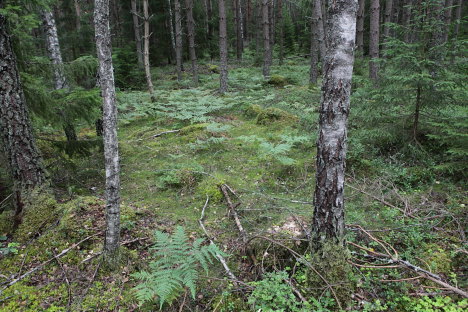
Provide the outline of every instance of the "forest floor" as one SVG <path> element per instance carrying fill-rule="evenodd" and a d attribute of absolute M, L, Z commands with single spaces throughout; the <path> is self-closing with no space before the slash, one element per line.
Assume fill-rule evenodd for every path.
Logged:
<path fill-rule="evenodd" d="M 118 96 L 120 117 L 119 132 L 122 173 L 122 242 L 125 259 L 119 271 L 111 272 L 101 265 L 99 254 L 102 247 L 104 223 L 103 183 L 104 179 L 103 160 L 99 148 L 92 149 L 90 156 L 50 158 L 56 151 L 45 141 L 40 143 L 56 189 L 57 202 L 46 196 L 38 201 L 36 214 L 15 236 L 2 236 L 5 253 L 0 259 L 0 311 L 156 311 L 160 305 L 145 304 L 139 307 L 133 288 L 138 284 L 131 274 L 148 268 L 154 230 L 172 232 L 177 225 L 183 226 L 190 239 L 206 237 L 199 223 L 204 206 L 204 224 L 219 247 L 228 254 L 227 262 L 234 274 L 249 287 L 242 287 L 225 279 L 225 271 L 219 263 L 212 266 L 208 274 L 201 276 L 195 299 L 184 291 L 163 311 L 256 311 L 258 306 L 252 298 L 253 281 L 261 279 L 265 272 L 286 270 L 299 292 L 307 288 L 304 269 L 287 250 L 272 242 L 260 238 L 252 241 L 253 256 L 244 252 L 246 248 L 220 186 L 227 186 L 234 192 L 228 192 L 249 238 L 266 237 L 284 244 L 302 254 L 307 248 L 306 238 L 313 211 L 316 138 L 320 89 L 308 84 L 308 66 L 290 61 L 286 65 L 273 67 L 270 83 L 264 82 L 259 69 L 254 67 L 235 67 L 229 72 L 230 91 L 224 95 L 217 94 L 218 78 L 216 65 L 203 64 L 200 86 L 193 87 L 188 74 L 180 84 L 166 68 L 154 72 L 156 102 L 152 103 L 147 93 L 140 91 L 119 91 Z M 463 311 L 468 303 L 441 286 L 402 266 L 382 266 L 382 262 L 363 261 L 374 251 L 385 254 L 389 249 L 391 257 L 406 260 L 439 276 L 450 285 L 462 289 L 467 287 L 466 204 L 466 189 L 449 179 L 437 178 L 428 181 L 419 174 L 424 168 L 395 162 L 384 157 L 366 159 L 353 156 L 353 150 L 359 147 L 352 138 L 358 130 L 351 126 L 346 194 L 346 220 L 357 288 L 354 292 L 352 311 L 419 311 L 443 305 L 453 309 L 436 311 Z M 332 294 L 325 290 L 323 296 L 306 305 L 297 298 L 298 311 L 337 311 Z M 93 127 L 83 127 L 79 135 L 83 139 L 95 137 Z M 16 278 L 37 268 L 34 272 L 15 282 Z"/>

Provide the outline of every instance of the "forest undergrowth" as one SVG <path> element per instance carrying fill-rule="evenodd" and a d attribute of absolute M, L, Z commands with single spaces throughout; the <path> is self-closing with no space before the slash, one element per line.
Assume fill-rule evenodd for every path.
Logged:
<path fill-rule="evenodd" d="M 89 146 L 85 153 L 70 155 L 63 151 L 59 159 L 55 156 L 59 147 L 52 142 L 64 138 L 58 133 L 46 129 L 39 134 L 39 143 L 53 182 L 55 194 L 43 195 L 35 204 L 36 214 L 27 219 L 13 236 L 9 235 L 7 212 L 1 214 L 0 227 L 6 231 L 0 234 L 0 311 L 154 311 L 161 307 L 163 311 L 336 311 L 344 309 L 334 291 L 337 285 L 328 285 L 323 279 L 312 283 L 306 272 L 311 265 L 307 241 L 313 210 L 316 140 L 320 89 L 308 83 L 308 66 L 298 57 L 281 66 L 273 66 L 271 80 L 265 83 L 258 68 L 240 65 L 230 70 L 230 91 L 223 95 L 217 94 L 218 77 L 216 64 L 200 64 L 200 86 L 193 87 L 188 73 L 183 81 L 177 82 L 169 68 L 159 68 L 153 72 L 156 102 L 152 102 L 147 92 L 121 89 L 118 93 L 122 191 L 122 213 L 121 220 L 123 253 L 121 269 L 115 272 L 108 271 L 100 262 L 104 222 L 103 182 L 105 177 L 100 146 Z M 449 146 L 429 130 L 430 122 L 416 143 L 406 142 L 404 121 L 396 133 L 385 132 L 388 123 L 369 131 L 368 123 L 377 120 L 361 107 L 368 84 L 358 73 L 365 65 L 357 64 L 350 124 L 346 195 L 347 240 L 353 271 L 348 273 L 355 284 L 347 311 L 467 311 L 468 301 L 448 287 L 405 265 L 407 262 L 436 276 L 449 286 L 460 290 L 468 288 L 466 232 L 468 221 L 466 211 L 466 173 L 444 170 L 441 156 Z M 228 278 L 227 270 L 215 258 L 207 273 L 202 270 L 190 277 L 197 284 L 184 283 L 167 291 L 163 301 L 151 293 L 146 296 L 134 288 L 140 283 L 134 273 L 151 270 L 153 231 L 173 233 L 179 225 L 185 228 L 186 243 L 209 236 L 222 252 L 227 266 L 236 279 Z M 96 136 L 93 125 L 83 124 L 79 132 L 80 139 L 94 140 Z M 321 295 L 311 296 L 318 288 Z M 457 108 L 462 116 L 464 108 Z"/>

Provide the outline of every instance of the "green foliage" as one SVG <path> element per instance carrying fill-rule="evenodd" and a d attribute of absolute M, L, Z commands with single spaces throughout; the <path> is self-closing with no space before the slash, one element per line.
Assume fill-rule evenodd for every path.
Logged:
<path fill-rule="evenodd" d="M 6 246 L 5 247 L 5 242 L 7 239 L 7 237 L 2 235 L 1 237 L 0 235 L 0 256 L 4 256 L 10 254 L 17 254 L 18 252 L 17 246 L 18 248 L 20 244 L 12 242 L 6 244 Z"/>
<path fill-rule="evenodd" d="M 225 255 L 215 244 L 203 245 L 204 239 L 196 239 L 190 247 L 188 239 L 183 228 L 179 226 L 172 235 L 158 231 L 155 232 L 155 245 L 151 248 L 153 256 L 155 260 L 149 263 L 150 271 L 142 271 L 131 275 L 136 279 L 142 281 L 140 284 L 135 287 L 137 297 L 140 303 L 151 302 L 157 301 L 161 310 L 164 303 L 173 301 L 181 292 L 185 288 L 189 289 L 193 298 L 196 292 L 196 285 L 199 275 L 198 270 L 200 266 L 208 273 L 208 263 L 213 263 L 212 259 L 216 258 L 216 254 Z"/>
<path fill-rule="evenodd" d="M 138 90 L 143 88 L 146 86 L 144 73 L 143 69 L 138 66 L 137 59 L 137 55 L 133 45 L 127 45 L 122 48 L 114 48 L 112 55 L 113 63 L 115 74 L 115 81 L 116 87 L 124 89 L 136 89 Z"/>

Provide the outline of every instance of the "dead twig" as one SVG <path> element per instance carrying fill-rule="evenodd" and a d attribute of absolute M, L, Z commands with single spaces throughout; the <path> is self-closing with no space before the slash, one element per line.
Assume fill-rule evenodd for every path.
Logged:
<path fill-rule="evenodd" d="M 0 292 L 12 286 L 18 282 L 22 280 L 33 273 L 41 269 L 48 264 L 54 260 L 63 256 L 69 252 L 71 250 L 77 247 L 84 242 L 96 236 L 101 233 L 97 233 L 95 234 L 87 237 L 77 243 L 74 244 L 70 247 L 62 251 L 62 252 L 46 261 L 42 263 L 15 279 L 5 286 Z"/>
<path fill-rule="evenodd" d="M 68 278 L 68 276 L 63 264 L 60 260 L 55 253 L 55 251 L 53 251 L 55 259 L 59 265 L 64 275 L 65 280 L 67 285 L 67 289 L 68 296 L 67 307 L 69 311 L 72 301 L 72 294 L 70 282 Z"/>
<path fill-rule="evenodd" d="M 199 223 L 206 236 L 210 242 L 210 244 L 214 245 L 214 241 L 213 240 L 209 234 L 204 224 L 205 212 L 207 206 L 208 206 L 209 201 L 209 197 L 208 195 L 205 203 L 202 209 L 201 216 L 199 220 Z M 237 282 L 238 280 L 234 274 L 232 272 L 227 264 L 227 263 L 223 256 L 219 254 L 216 254 L 216 256 L 223 266 L 226 272 L 230 279 Z"/>
<path fill-rule="evenodd" d="M 166 134 L 175 133 L 181 132 L 180 131 L 180 129 L 176 129 L 178 130 L 172 130 L 164 131 L 160 133 L 153 135 L 152 138 L 156 138 Z"/>

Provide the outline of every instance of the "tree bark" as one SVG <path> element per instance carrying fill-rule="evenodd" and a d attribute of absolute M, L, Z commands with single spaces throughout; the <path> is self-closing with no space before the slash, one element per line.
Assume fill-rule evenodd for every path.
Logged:
<path fill-rule="evenodd" d="M 140 26 L 140 22 L 138 13 L 136 0 L 131 0 L 131 6 L 133 21 L 134 32 L 136 47 L 137 52 L 138 64 L 140 68 L 144 68 L 144 64 L 141 39 Z"/>
<path fill-rule="evenodd" d="M 365 5 L 366 1 L 364 0 L 359 0 L 359 7 L 357 15 L 357 33 L 356 40 L 357 50 L 360 56 L 364 56 L 364 30 L 365 10 Z"/>
<path fill-rule="evenodd" d="M 369 69 L 369 75 L 371 79 L 375 82 L 378 78 L 378 65 L 377 61 L 379 57 L 379 28 L 380 26 L 379 21 L 379 17 L 380 9 L 379 0 L 371 0 L 370 15 L 370 33 L 369 52 L 370 56 Z"/>
<path fill-rule="evenodd" d="M 210 52 L 209 50 L 211 60 L 215 59 L 215 50 L 213 46 L 214 31 L 213 18 L 213 11 L 212 2 L 211 0 L 207 0 L 207 9 L 208 27 L 208 38 L 207 38 L 209 46 Z"/>
<path fill-rule="evenodd" d="M 410 32 L 411 26 L 412 8 L 413 4 L 413 0 L 404 0 L 403 16 L 402 21 L 404 28 L 405 26 L 404 37 L 404 41 L 409 44 L 411 37 L 411 30 Z"/>
<path fill-rule="evenodd" d="M 79 1 L 80 0 L 74 0 L 74 3 L 76 15 L 76 30 L 79 32 L 81 29 L 81 7 Z"/>
<path fill-rule="evenodd" d="M 10 37 L 7 31 L 7 22 L 4 16 L 0 14 L 0 131 L 2 144 L 8 160 L 9 167 L 13 182 L 13 195 L 15 210 L 15 226 L 19 225 L 25 203 L 25 198 L 33 189 L 46 183 L 46 176 L 39 150 L 37 149 L 30 122 L 24 95 L 21 85 L 17 64 Z"/>
<path fill-rule="evenodd" d="M 193 82 L 198 85 L 198 76 L 197 61 L 195 41 L 195 22 L 193 16 L 193 0 L 185 0 L 187 20 L 188 39 L 189 43 L 189 51 L 192 67 L 192 72 Z"/>
<path fill-rule="evenodd" d="M 221 94 L 227 92 L 228 86 L 228 69 L 227 65 L 228 59 L 227 36 L 226 14 L 225 5 L 225 0 L 219 0 L 219 33 L 220 65 L 220 90 L 219 90 Z"/>
<path fill-rule="evenodd" d="M 166 0 L 168 1 L 169 17 L 170 30 L 171 42 L 172 50 L 174 57 L 176 53 L 176 46 L 174 26 L 173 17 L 171 0 Z"/>
<path fill-rule="evenodd" d="M 450 30 L 450 26 L 452 21 L 452 17 L 453 1 L 451 0 L 446 0 L 445 4 L 444 17 L 444 30 L 443 41 L 446 42 L 448 41 L 449 37 Z"/>
<path fill-rule="evenodd" d="M 112 60 L 110 24 L 109 23 L 109 0 L 95 0 L 94 22 L 95 28 L 96 47 L 99 64 L 99 72 L 101 91 L 103 102 L 103 119 L 104 131 L 103 135 L 106 177 L 106 188 L 105 192 L 106 202 L 106 230 L 104 248 L 104 255 L 108 263 L 114 265 L 119 256 L 120 226 L 120 180 L 119 153 L 117 133 L 117 110 L 115 100 L 115 91 L 114 76 Z"/>
<path fill-rule="evenodd" d="M 153 102 L 155 101 L 154 92 L 154 88 L 151 74 L 149 56 L 150 35 L 149 20 L 150 18 L 148 10 L 148 0 L 143 0 L 144 27 L 144 66 L 146 79 L 147 83 L 148 91 Z"/>
<path fill-rule="evenodd" d="M 389 23 L 393 22 L 392 21 L 393 14 L 393 0 L 386 0 L 385 4 L 384 19 L 384 28 L 383 32 L 384 40 L 385 40 L 389 37 L 390 31 Z"/>
<path fill-rule="evenodd" d="M 182 41 L 182 20 L 180 0 L 174 0 L 174 5 L 175 27 L 175 39 L 176 45 L 175 49 L 176 53 L 176 57 L 177 77 L 178 81 L 182 81 L 182 65 L 183 67 L 182 60 L 182 54 L 183 50 Z"/>
<path fill-rule="evenodd" d="M 263 64 L 263 75 L 265 79 L 269 79 L 270 75 L 271 57 L 272 59 L 271 51 L 270 42 L 271 44 L 270 37 L 270 26 L 269 19 L 270 21 L 269 8 L 269 0 L 262 0 L 262 14 L 263 36 L 264 47 Z"/>
<path fill-rule="evenodd" d="M 278 15 L 277 20 L 279 27 L 279 46 L 280 44 L 279 51 L 279 65 L 283 65 L 284 57 L 284 30 L 283 11 L 283 0 L 278 0 L 277 5 L 278 3 Z"/>
<path fill-rule="evenodd" d="M 347 147 L 347 120 L 349 112 L 351 84 L 354 60 L 354 46 L 358 0 L 329 0 L 327 43 L 327 53 L 325 58 L 324 79 L 322 86 L 322 96 L 319 121 L 319 132 L 317 144 L 317 160 L 316 183 L 314 199 L 314 212 L 312 232 L 312 245 L 315 250 L 319 250 L 326 243 L 331 242 L 338 245 L 344 246 L 344 198 L 345 162 Z"/>
<path fill-rule="evenodd" d="M 454 38 L 456 38 L 458 37 L 461 21 L 461 16 L 463 0 L 458 0 L 455 14 L 456 22 L 454 30 Z"/>
<path fill-rule="evenodd" d="M 239 61 L 242 59 L 243 47 L 243 20 L 242 11 L 241 0 L 234 0 L 233 4 L 234 6 L 235 31 L 236 35 L 236 56 Z"/>

